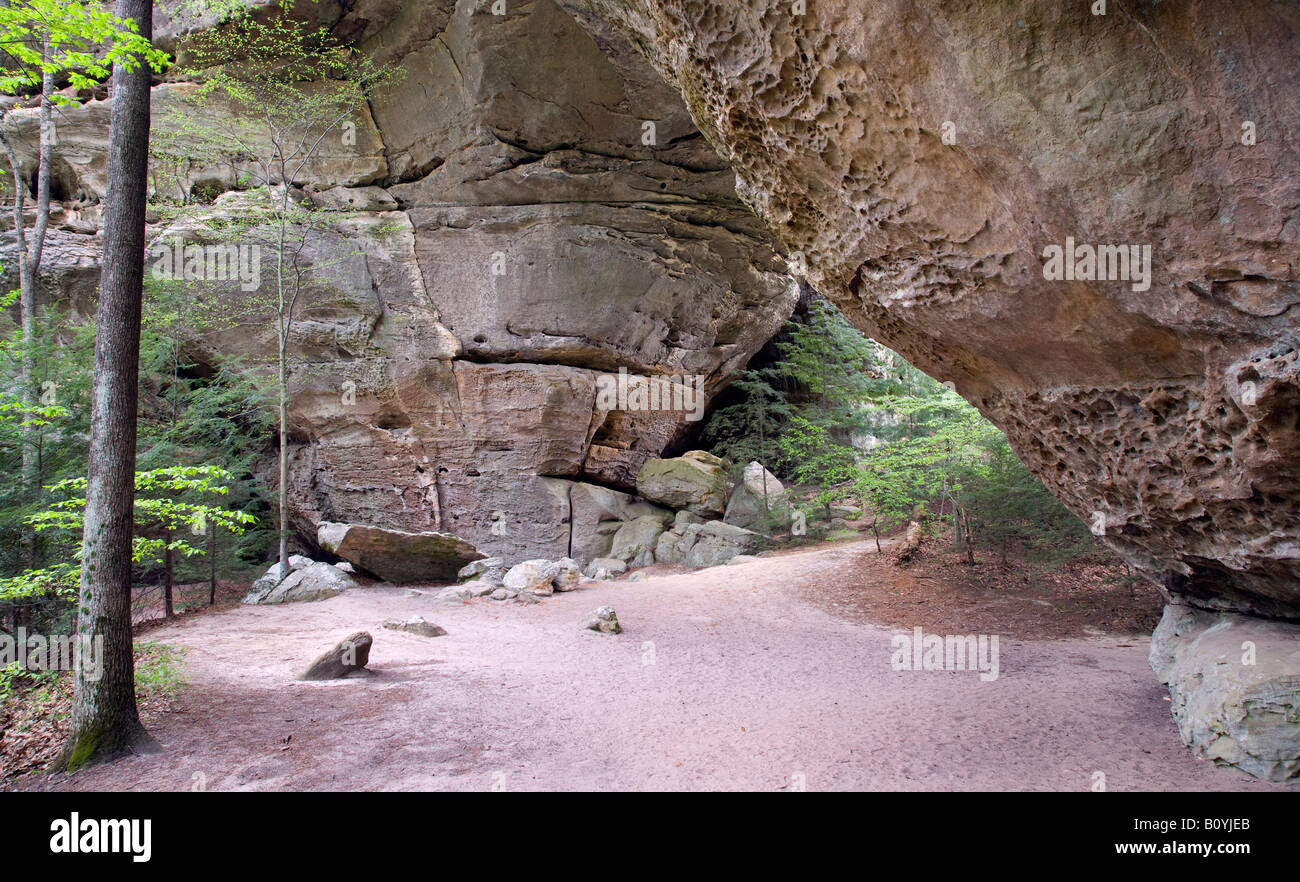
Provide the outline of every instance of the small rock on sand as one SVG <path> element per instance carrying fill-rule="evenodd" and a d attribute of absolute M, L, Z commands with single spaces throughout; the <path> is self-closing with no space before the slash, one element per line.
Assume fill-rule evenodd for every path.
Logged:
<path fill-rule="evenodd" d="M 410 633 L 425 637 L 435 637 L 447 635 L 446 630 L 435 624 L 427 622 L 423 617 L 414 616 L 406 619 L 389 619 L 382 624 L 385 629 L 401 631 Z"/>
<path fill-rule="evenodd" d="M 602 633 L 619 634 L 622 630 L 613 607 L 606 606 L 597 609 L 587 616 L 582 623 L 581 628 Z"/>

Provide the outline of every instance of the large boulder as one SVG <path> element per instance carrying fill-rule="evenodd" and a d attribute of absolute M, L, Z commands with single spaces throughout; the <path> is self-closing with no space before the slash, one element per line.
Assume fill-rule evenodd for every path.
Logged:
<path fill-rule="evenodd" d="M 556 591 L 565 592 L 574 590 L 578 587 L 583 575 L 582 570 L 578 562 L 571 558 L 563 558 L 550 562 L 547 568 L 552 578 L 552 584 Z"/>
<path fill-rule="evenodd" d="M 676 509 L 684 509 L 704 517 L 718 517 L 724 513 L 726 498 L 726 468 L 721 459 L 704 451 L 695 450 L 671 459 L 650 459 L 642 467 L 637 477 L 637 490 L 642 497 Z"/>
<path fill-rule="evenodd" d="M 637 518 L 622 525 L 614 536 L 609 556 L 621 560 L 630 567 L 642 567 L 654 563 L 654 552 L 656 541 L 665 528 L 664 522 L 657 516 L 650 515 Z"/>
<path fill-rule="evenodd" d="M 578 587 L 582 577 L 582 572 L 578 562 L 570 558 L 562 558 L 557 560 L 535 559 L 522 562 L 511 568 L 506 574 L 500 586 L 507 590 L 533 596 L 548 596 L 557 591 L 565 592 L 574 590 Z"/>
<path fill-rule="evenodd" d="M 391 583 L 432 582 L 453 579 L 467 563 L 483 556 L 469 543 L 451 534 L 435 532 L 414 533 L 364 525 L 324 522 L 318 527 L 317 542 L 322 548 L 347 560 L 359 568 Z"/>
<path fill-rule="evenodd" d="M 325 563 L 311 563 L 310 565 L 293 571 L 283 580 L 271 582 L 271 573 L 255 582 L 242 601 L 247 604 L 277 604 L 295 602 L 307 602 L 324 600 L 338 595 L 345 591 L 359 587 L 359 583 L 353 577 L 333 566 Z"/>
<path fill-rule="evenodd" d="M 298 678 L 302 680 L 326 680 L 342 678 L 355 671 L 364 669 L 368 662 L 373 640 L 368 632 L 356 632 L 343 640 L 317 658 Z"/>
<path fill-rule="evenodd" d="M 743 470 L 742 479 L 731 492 L 723 519 L 725 523 L 745 528 L 768 525 L 775 520 L 785 521 L 789 516 L 790 506 L 783 484 L 759 462 L 752 461 Z"/>
<path fill-rule="evenodd" d="M 543 559 L 532 559 L 513 566 L 505 575 L 502 587 L 509 590 L 544 596 L 551 595 L 554 590 L 554 571 L 550 561 Z"/>
<path fill-rule="evenodd" d="M 1280 781 L 1300 777 L 1300 626 L 1229 613 L 1208 612 L 1180 604 L 1169 604 L 1152 638 L 1149 661 L 1158 678 L 1167 685 L 1180 735 L 1188 746 L 1219 763 L 1235 766 L 1259 777 Z"/>
<path fill-rule="evenodd" d="M 569 493 L 571 535 L 570 554 L 580 560 L 588 560 L 609 555 L 614 535 L 624 523 L 641 517 L 654 516 L 666 523 L 672 519 L 674 513 L 630 494 L 591 484 L 574 483 Z"/>
<path fill-rule="evenodd" d="M 693 568 L 704 568 L 725 564 L 738 555 L 750 554 L 762 549 L 765 541 L 762 535 L 746 529 L 718 521 L 709 521 L 704 523 L 688 524 L 681 529 L 666 531 L 658 537 L 655 553 L 656 562 Z"/>

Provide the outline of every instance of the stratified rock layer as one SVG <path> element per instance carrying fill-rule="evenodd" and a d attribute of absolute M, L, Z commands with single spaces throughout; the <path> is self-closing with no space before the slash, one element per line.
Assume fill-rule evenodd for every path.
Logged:
<path fill-rule="evenodd" d="M 302 254 L 312 282 L 299 302 L 291 335 L 291 513 L 293 525 L 310 548 L 320 522 L 361 523 L 414 532 L 447 531 L 507 560 L 603 555 L 616 528 L 600 524 L 650 513 L 628 494 L 643 463 L 685 437 L 703 410 L 612 406 L 597 393 L 618 376 L 661 378 L 667 388 L 701 390 L 705 404 L 776 330 L 792 310 L 797 290 L 763 225 L 734 194 L 734 174 L 696 130 L 679 94 L 621 36 L 597 25 L 585 30 L 550 0 L 511 4 L 505 16 L 478 2 L 361 0 L 349 4 L 321 3 L 303 11 L 405 73 L 352 120 L 354 139 L 329 138 L 295 182 L 301 198 L 339 214 L 329 231 L 313 237 Z M 54 191 L 62 196 L 47 252 L 53 294 L 87 315 L 97 277 L 97 201 L 104 193 L 108 100 L 60 112 Z M 275 353 L 274 321 L 256 314 L 233 329 L 205 333 L 192 356 L 238 354 L 268 369 Z M 163 196 L 220 193 L 236 188 L 241 156 L 225 164 L 156 165 L 153 179 Z M 194 110 L 191 83 L 167 82 L 154 88 L 154 125 L 185 140 L 183 124 L 223 109 Z M 258 291 L 225 286 L 215 293 L 234 304 L 274 301 L 274 248 L 266 238 Z M 35 111 L 16 111 L 8 124 L 23 167 L 30 174 L 38 145 Z M 210 205 L 212 219 L 258 211 L 257 202 L 227 191 Z M 200 236 L 192 223 L 160 223 L 149 230 L 160 241 Z M 160 16 L 161 43 L 172 45 L 177 28 Z"/>

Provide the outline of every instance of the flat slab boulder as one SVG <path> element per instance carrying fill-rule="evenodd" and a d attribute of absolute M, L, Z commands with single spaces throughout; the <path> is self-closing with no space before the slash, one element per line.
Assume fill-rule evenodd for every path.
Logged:
<path fill-rule="evenodd" d="M 452 534 L 436 532 L 408 532 L 364 525 L 323 522 L 318 527 L 317 542 L 322 548 L 350 562 L 356 567 L 385 581 L 398 584 L 420 582 L 455 580 L 461 569 L 471 562 L 484 556 L 470 543 Z"/>
<path fill-rule="evenodd" d="M 720 517 L 724 512 L 726 497 L 726 469 L 721 459 L 704 451 L 690 451 L 680 457 L 665 459 L 650 459 L 642 466 L 636 481 L 637 491 L 642 497 L 675 509 L 683 509 L 707 518 Z"/>
<path fill-rule="evenodd" d="M 431 637 L 445 636 L 448 631 L 437 625 L 426 621 L 423 617 L 415 616 L 405 619 L 389 619 L 382 624 L 385 629 L 405 632 L 424 637 Z"/>
<path fill-rule="evenodd" d="M 323 680 L 338 679 L 367 666 L 373 639 L 368 632 L 356 632 L 337 644 L 319 657 L 300 675 L 299 680 Z"/>

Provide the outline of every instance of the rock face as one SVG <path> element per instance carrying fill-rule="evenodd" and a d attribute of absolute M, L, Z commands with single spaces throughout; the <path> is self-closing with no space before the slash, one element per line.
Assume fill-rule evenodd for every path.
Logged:
<path fill-rule="evenodd" d="M 1158 582 L 1196 604 L 1300 619 L 1300 425 L 1300 377 L 1295 306 L 1300 300 L 1300 154 L 1300 73 L 1292 52 L 1300 11 L 1290 4 L 1174 6 L 1154 3 L 1093 16 L 1087 3 L 954 4 L 935 0 L 809 2 L 801 15 L 779 0 L 564 0 L 585 21 L 614 22 L 682 92 L 698 127 L 736 170 L 739 192 L 791 250 L 791 263 L 863 329 L 956 389 L 1003 429 L 1026 464 L 1079 516 L 1104 528 L 1106 542 Z M 1150 279 L 1097 280 L 1085 272 L 1049 281 L 1047 246 L 1066 247 L 1071 243 L 1151 247 Z"/>
<path fill-rule="evenodd" d="M 301 198 L 338 213 L 337 223 L 302 255 L 322 276 L 303 300 L 292 337 L 293 372 L 291 501 L 295 528 L 308 540 L 328 521 L 453 534 L 506 559 L 603 556 L 623 523 L 648 514 L 629 495 L 647 462 L 679 448 L 694 425 L 687 391 L 715 395 L 791 312 L 798 275 L 834 300 L 855 324 L 957 390 L 1003 429 L 1023 461 L 1109 544 L 1181 605 L 1300 621 L 1300 339 L 1300 153 L 1300 69 L 1293 62 L 1300 12 L 1295 4 L 1118 4 L 1095 16 L 1089 3 L 789 0 L 537 0 L 498 16 L 470 1 L 322 3 L 309 14 L 408 74 L 355 118 L 355 145 L 331 144 L 295 183 Z M 93 310 L 109 102 L 60 110 L 54 172 L 57 200 L 47 250 L 45 293 L 82 318 Z M 208 336 L 196 349 L 267 359 L 275 345 L 267 321 Z M 650 376 L 681 392 L 678 410 L 609 402 L 608 389 Z M 195 165 L 167 186 L 189 195 L 236 187 L 237 156 L 232 164 Z M 25 175 L 35 166 L 35 111 L 15 111 L 6 122 Z M 157 124 L 187 112 L 188 83 L 162 83 L 153 93 Z M 679 524 L 656 544 L 684 560 L 702 525 Z M 213 218 L 249 210 L 237 193 L 211 202 Z M 722 502 L 706 493 L 693 503 L 706 518 L 723 515 Z M 196 234 L 156 222 L 150 236 Z M 160 15 L 162 43 L 176 30 Z"/>
<path fill-rule="evenodd" d="M 316 276 L 297 307 L 292 340 L 290 501 L 294 526 L 309 546 L 321 522 L 358 523 L 411 532 L 448 532 L 507 560 L 600 556 L 615 531 L 599 525 L 650 513 L 628 511 L 639 467 L 696 428 L 703 406 L 780 326 L 792 310 L 798 290 L 764 225 L 736 197 L 733 173 L 695 128 L 680 95 L 619 34 L 593 20 L 585 28 L 550 0 L 513 5 L 503 17 L 476 3 L 435 0 L 413 5 L 363 0 L 315 5 L 306 14 L 406 73 L 354 119 L 355 144 L 333 137 L 295 183 L 313 205 L 338 212 L 337 222 L 307 244 L 302 260 Z M 98 201 L 106 186 L 104 161 L 111 101 L 60 110 L 55 168 L 56 217 L 47 248 L 51 295 L 90 315 L 98 262 Z M 168 194 L 221 193 L 235 189 L 240 157 L 208 167 L 192 160 L 183 175 L 160 164 L 153 179 Z M 253 320 L 231 331 L 206 334 L 193 353 L 237 354 L 265 364 L 275 353 L 274 322 Z M 223 107 L 194 110 L 189 83 L 165 83 L 154 88 L 154 124 L 165 132 Z M 25 174 L 34 168 L 36 111 L 16 111 L 8 124 Z M 652 377 L 671 392 L 658 407 L 601 393 Z M 274 249 L 263 247 L 260 290 L 220 292 L 252 303 L 274 294 Z M 150 237 L 196 239 L 194 226 L 155 221 Z M 212 200 L 212 216 L 248 211 L 236 192 Z M 176 28 L 159 15 L 160 42 L 172 42 Z"/>
<path fill-rule="evenodd" d="M 834 299 L 855 323 L 964 395 L 1000 426 L 1033 471 L 1131 563 L 1192 605 L 1300 619 L 1300 428 L 1300 364 L 1296 336 L 1297 277 L 1300 96 L 1290 40 L 1300 24 L 1295 6 L 1152 5 L 1092 16 L 1089 5 L 1012 2 L 995 8 L 922 0 L 867 4 L 828 0 L 794 10 L 782 0 L 542 0 L 497 16 L 471 3 L 439 0 L 414 6 L 367 0 L 321 7 L 321 22 L 408 73 L 355 119 L 355 145 L 330 144 L 295 182 L 315 205 L 351 209 L 302 256 L 324 276 L 301 305 L 290 352 L 313 369 L 294 373 L 292 498 L 295 524 L 306 538 L 330 519 L 460 535 L 491 554 L 575 554 L 573 493 L 592 482 L 631 490 L 641 467 L 692 428 L 686 412 L 600 405 L 597 387 L 623 368 L 633 377 L 700 378 L 711 396 L 786 317 L 796 295 L 787 266 Z M 47 294 L 86 316 L 94 290 L 109 101 L 60 111 Z M 1056 280 L 1046 248 L 1136 246 L 1140 258 L 1123 279 L 1098 280 L 1085 262 Z M 188 194 L 236 187 L 236 164 L 194 165 L 163 185 Z M 270 322 L 205 339 L 209 349 L 263 358 L 274 349 Z M 154 90 L 158 126 L 193 115 L 190 83 L 163 83 Z M 6 121 L 24 174 L 32 173 L 36 111 L 14 111 Z M 159 15 L 160 41 L 173 41 L 175 27 Z M 185 233 L 154 224 L 150 235 Z"/>
<path fill-rule="evenodd" d="M 1167 606 L 1151 642 L 1150 663 L 1158 678 L 1169 686 L 1173 713 L 1184 743 L 1208 757 L 1270 780 L 1282 781 L 1300 776 L 1300 642 L 1293 627 L 1242 615 L 1204 611 L 1179 604 Z"/>
<path fill-rule="evenodd" d="M 456 536 L 435 532 L 412 533 L 363 525 L 322 522 L 318 528 L 317 543 L 323 549 L 344 558 L 356 566 L 388 582 L 399 583 L 438 581 L 455 578 L 469 562 L 481 556 L 473 546 Z"/>

